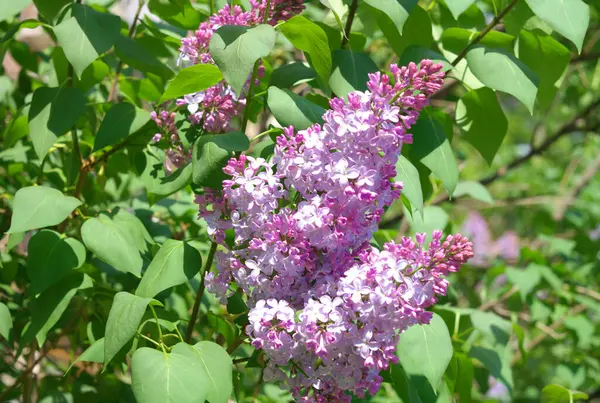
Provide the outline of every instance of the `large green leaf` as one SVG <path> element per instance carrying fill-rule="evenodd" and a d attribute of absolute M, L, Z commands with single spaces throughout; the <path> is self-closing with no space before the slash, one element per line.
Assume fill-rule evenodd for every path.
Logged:
<path fill-rule="evenodd" d="M 457 27 L 453 27 L 445 30 L 441 37 L 441 41 L 444 48 L 456 54 L 459 54 L 481 33 Z M 486 46 L 488 48 L 496 48 L 503 49 L 510 53 L 512 53 L 516 39 L 514 36 L 498 31 L 490 31 L 480 40 L 479 44 Z"/>
<path fill-rule="evenodd" d="M 416 124 L 412 126 L 411 130 L 414 139 L 411 149 L 411 153 L 413 157 L 421 162 L 433 172 L 443 183 L 450 196 L 454 192 L 459 176 L 457 163 L 448 138 L 451 133 L 446 133 L 445 125 L 437 118 L 437 112 L 430 109 L 424 109 Z"/>
<path fill-rule="evenodd" d="M 198 185 L 212 187 L 220 188 L 222 180 L 226 177 L 222 171 L 233 152 L 241 152 L 249 149 L 249 141 L 246 135 L 240 132 L 229 132 L 222 134 L 201 136 L 194 145 L 192 166 L 193 164 L 193 182 Z"/>
<path fill-rule="evenodd" d="M 590 13 L 589 6 L 581 0 L 525 0 L 533 12 L 555 30 L 560 33 L 576 45 L 579 52 L 581 52 L 585 35 L 588 28 L 590 17 Z"/>
<path fill-rule="evenodd" d="M 73 210 L 82 204 L 81 201 L 73 197 L 63 195 L 63 193 L 55 189 L 43 186 L 30 186 L 19 189 L 16 193 L 13 202 L 13 214 L 9 233 L 15 233 L 28 231 L 34 229 L 57 225 L 66 219 Z"/>
<path fill-rule="evenodd" d="M 132 388 L 137 401 L 141 403 L 178 402 L 202 403 L 207 400 L 211 403 L 226 403 L 232 391 L 232 380 L 231 359 L 223 348 L 212 342 L 204 341 L 193 346 L 183 343 L 177 344 L 169 354 L 148 348 L 141 348 L 134 353 L 132 360 Z"/>
<path fill-rule="evenodd" d="M 142 297 L 153 297 L 165 289 L 184 283 L 200 271 L 202 263 L 201 255 L 196 249 L 185 242 L 176 240 L 167 240 L 161 247 L 157 253 L 143 276 L 141 281 L 136 291 L 136 295 Z"/>
<path fill-rule="evenodd" d="M 140 254 L 145 246 L 145 235 L 137 224 L 128 220 L 120 218 L 114 213 L 100 213 L 97 218 L 89 218 L 82 226 L 81 231 L 81 235 L 86 247 L 96 255 L 101 260 L 109 264 L 119 271 L 131 273 L 139 278 L 140 276 L 143 264 L 143 260 Z"/>
<path fill-rule="evenodd" d="M 121 19 L 113 14 L 99 12 L 90 7 L 76 3 L 72 5 L 71 13 L 71 17 L 64 19 L 54 28 L 54 32 L 67 58 L 71 63 L 78 77 L 82 77 L 83 72 L 92 62 L 98 58 L 99 54 L 103 53 L 110 49 L 119 35 Z"/>
<path fill-rule="evenodd" d="M 0 334 L 7 342 L 10 338 L 13 326 L 12 318 L 10 312 L 8 308 L 5 304 L 0 302 Z"/>
<path fill-rule="evenodd" d="M 329 46 L 328 38 L 324 30 L 318 25 L 302 16 L 298 15 L 292 18 L 278 27 L 288 40 L 297 48 L 307 53 L 310 58 L 310 62 L 320 78 L 327 83 L 332 66 L 331 52 Z"/>
<path fill-rule="evenodd" d="M 65 373 L 69 372 L 75 363 L 80 362 L 89 362 L 104 363 L 104 343 L 105 339 L 102 337 L 93 343 L 74 361 L 71 364 Z"/>
<path fill-rule="evenodd" d="M 446 2 L 446 4 L 455 19 L 458 20 L 459 16 L 471 6 L 469 5 L 474 4 L 475 0 L 450 0 Z"/>
<path fill-rule="evenodd" d="M 522 300 L 525 301 L 528 294 L 535 289 L 535 287 L 539 284 L 541 280 L 541 276 L 540 271 L 536 270 L 535 266 L 529 266 L 525 269 L 521 269 L 508 267 L 505 272 L 509 282 L 519 287 L 519 290 Z"/>
<path fill-rule="evenodd" d="M 42 292 L 59 281 L 73 270 L 80 267 L 85 262 L 86 254 L 85 248 L 80 242 L 73 238 L 63 237 L 58 233 L 50 230 L 42 230 L 34 235 L 30 240 L 28 245 L 27 273 L 31 283 L 31 291 L 36 294 Z"/>
<path fill-rule="evenodd" d="M 85 98 L 80 90 L 76 88 L 58 88 L 40 87 L 34 92 L 29 113 L 29 129 L 33 145 L 37 155 L 41 161 L 46 155 L 58 137 L 62 135 L 75 126 L 76 122 L 83 113 L 85 109 Z"/>
<path fill-rule="evenodd" d="M 525 64 L 504 50 L 498 49 L 488 49 L 482 46 L 476 46 L 468 52 L 466 57 L 468 65 L 475 77 L 488 87 L 508 93 L 519 99 L 529 110 L 532 114 L 537 93 L 538 77 Z"/>
<path fill-rule="evenodd" d="M 353 91 L 363 91 L 367 90 L 368 74 L 379 71 L 377 67 L 367 54 L 363 53 L 358 53 L 343 49 L 339 49 L 334 52 L 333 57 L 333 71 L 329 80 L 329 84 L 334 93 L 340 97 L 347 97 L 347 94 Z"/>
<path fill-rule="evenodd" d="M 504 384 L 511 394 L 513 387 L 513 379 L 511 366 L 511 361 L 512 353 L 511 349 L 504 346 L 496 346 L 496 348 L 492 348 L 477 346 L 473 346 L 468 353 L 469 357 L 477 359 L 489 372 L 489 374 Z"/>
<path fill-rule="evenodd" d="M 495 92 L 487 87 L 483 87 L 476 90 L 472 90 L 465 94 L 458 102 L 456 108 L 456 121 L 463 134 L 465 139 L 472 144 L 487 162 L 490 166 L 502 143 L 508 128 L 508 121 L 499 103 Z"/>
<path fill-rule="evenodd" d="M 125 63 L 133 68 L 145 73 L 153 73 L 164 78 L 169 78 L 173 76 L 174 72 L 164 63 L 158 59 L 148 50 L 141 45 L 139 41 L 135 40 L 123 35 L 119 35 L 115 41 L 115 48 L 114 46 L 115 55 Z"/>
<path fill-rule="evenodd" d="M 165 21 L 185 30 L 196 30 L 202 20 L 202 13 L 193 7 L 189 0 L 178 0 L 174 2 L 169 0 L 149 0 L 148 7 L 153 14 L 155 14 Z"/>
<path fill-rule="evenodd" d="M 541 403 L 572 403 L 578 400 L 588 400 L 588 395 L 582 392 L 574 390 L 570 390 L 560 385 L 552 384 L 544 387 L 541 392 Z"/>
<path fill-rule="evenodd" d="M 236 26 L 226 25 L 218 29 L 211 38 L 209 48 L 212 56 L 227 82 L 236 93 L 240 94 L 244 85 L 251 75 L 256 61 L 261 58 L 269 55 L 275 43 L 276 31 L 269 25 L 261 25 L 251 28 L 243 26 Z"/>
<path fill-rule="evenodd" d="M 417 4 L 417 0 L 365 0 L 365 3 L 382 12 L 388 17 L 395 27 L 399 35 L 402 35 L 404 26 L 412 10 Z"/>
<path fill-rule="evenodd" d="M 281 89 L 271 86 L 268 90 L 268 96 L 267 103 L 274 116 L 281 126 L 285 127 L 292 125 L 295 129 L 300 130 L 305 129 L 311 126 L 315 123 L 323 123 L 322 117 L 325 113 L 325 109 L 318 105 L 311 102 L 305 98 L 295 94 L 286 89 Z"/>
<path fill-rule="evenodd" d="M 405 332 L 401 334 L 396 353 L 404 370 L 408 376 L 424 376 L 429 382 L 434 390 L 438 389 L 444 373 L 452 357 L 453 351 L 452 344 L 448 330 L 444 321 L 440 316 L 434 313 L 430 324 L 426 325 L 420 325 L 409 327 Z"/>
<path fill-rule="evenodd" d="M 380 28 L 386 37 L 389 44 L 397 55 L 402 55 L 407 47 L 413 45 L 429 48 L 433 40 L 432 33 L 432 25 L 429 17 L 429 13 L 419 6 L 412 7 L 412 9 L 401 31 L 397 27 L 387 13 L 375 9 L 374 15 Z M 385 3 L 393 4 L 397 0 L 384 0 Z"/>
<path fill-rule="evenodd" d="M 30 306 L 31 316 L 31 322 L 24 332 L 21 343 L 26 344 L 35 337 L 40 347 L 45 342 L 47 334 L 56 324 L 64 313 L 77 290 L 92 287 L 92 280 L 87 275 L 80 273 L 74 273 L 62 279 L 59 283 L 58 283 L 44 291 L 32 301 Z"/>
<path fill-rule="evenodd" d="M 425 47 L 417 45 L 411 45 L 404 50 L 400 59 L 399 65 L 404 66 L 408 65 L 411 61 L 417 64 L 424 59 L 429 59 L 436 63 L 441 63 L 443 66 L 443 70 L 447 71 L 452 69 L 452 66 L 444 56 L 437 52 Z"/>
<path fill-rule="evenodd" d="M 8 1 L 3 1 L 0 10 L 0 21 L 9 20 L 13 18 L 16 14 L 21 12 L 32 0 L 10 0 Z"/>
<path fill-rule="evenodd" d="M 202 91 L 216 84 L 224 78 L 216 66 L 211 64 L 197 64 L 186 68 L 179 71 L 172 81 L 168 85 L 160 100 L 162 102 L 180 97 L 184 95 Z"/>
<path fill-rule="evenodd" d="M 114 357 L 136 334 L 139 325 L 148 305 L 153 298 L 144 298 L 125 292 L 120 292 L 115 295 L 109 314 L 106 327 L 104 346 L 104 365 L 108 364 Z"/>
<path fill-rule="evenodd" d="M 397 174 L 395 178 L 395 182 L 402 182 L 403 184 L 402 194 L 409 200 L 413 210 L 421 210 L 423 206 L 423 194 L 418 171 L 416 167 L 404 156 L 400 155 L 397 163 L 396 164 L 396 170 Z"/>
<path fill-rule="evenodd" d="M 550 105 L 555 96 L 558 89 L 555 85 L 566 69 L 570 61 L 570 54 L 568 49 L 549 35 L 538 29 L 532 31 L 522 30 L 519 35 L 518 48 L 519 59 L 525 63 L 538 76 L 539 80 L 537 99 L 543 111 L 547 109 Z"/>
<path fill-rule="evenodd" d="M 145 152 L 138 157 L 140 164 L 143 164 L 141 176 L 141 180 L 146 188 L 148 200 L 152 204 L 161 199 L 171 195 L 184 188 L 191 183 L 192 175 L 192 163 L 179 168 L 170 174 L 166 174 L 163 160 L 153 153 L 149 152 Z"/>
<path fill-rule="evenodd" d="M 288 88 L 304 82 L 307 82 L 317 77 L 317 75 L 315 71 L 301 62 L 295 62 L 281 66 L 274 70 L 270 76 L 269 85 L 281 88 Z"/>
<path fill-rule="evenodd" d="M 134 133 L 144 126 L 150 119 L 150 113 L 142 109 L 137 108 L 132 103 L 123 102 L 112 106 L 106 114 L 94 139 L 94 150 L 98 150 L 108 146 L 113 145 L 124 139 L 128 136 Z"/>
<path fill-rule="evenodd" d="M 66 5 L 72 2 L 69 0 L 33 0 L 36 7 L 39 11 L 43 15 L 50 20 L 53 20 L 65 5 Z"/>

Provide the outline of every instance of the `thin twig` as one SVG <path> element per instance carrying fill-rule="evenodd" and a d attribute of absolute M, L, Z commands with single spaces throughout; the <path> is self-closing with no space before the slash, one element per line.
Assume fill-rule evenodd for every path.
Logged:
<path fill-rule="evenodd" d="M 211 268 L 215 253 L 217 248 L 217 242 L 212 242 L 208 257 L 204 269 L 200 273 L 201 280 L 191 314 L 186 331 L 185 340 L 188 344 L 190 342 L 194 327 L 195 324 L 198 318 L 198 314 L 200 305 L 203 295 L 205 287 L 205 275 L 207 271 Z"/>
<path fill-rule="evenodd" d="M 451 64 L 455 66 L 464 58 L 472 46 L 478 43 L 493 29 L 510 10 L 514 7 L 519 0 L 513 0 L 510 4 L 489 23 L 483 31 L 479 33 L 476 38 L 465 47 L 462 51 L 454 60 Z"/>
<path fill-rule="evenodd" d="M 519 287 L 515 285 L 505 293 L 499 298 L 495 300 L 491 300 L 481 305 L 478 309 L 481 311 L 485 311 L 505 301 L 509 298 L 514 294 L 519 291 Z"/>
<path fill-rule="evenodd" d="M 344 33 L 344 37 L 342 40 L 341 47 L 344 48 L 348 45 L 349 39 L 353 22 L 358 6 L 358 0 L 353 0 L 350 6 L 345 28 Z"/>
<path fill-rule="evenodd" d="M 575 201 L 577 197 L 585 187 L 596 175 L 600 169 L 600 154 L 598 154 L 595 159 L 586 170 L 579 178 L 572 188 L 561 200 L 561 201 L 555 209 L 553 213 L 553 218 L 558 221 L 562 219 L 568 208 Z"/>

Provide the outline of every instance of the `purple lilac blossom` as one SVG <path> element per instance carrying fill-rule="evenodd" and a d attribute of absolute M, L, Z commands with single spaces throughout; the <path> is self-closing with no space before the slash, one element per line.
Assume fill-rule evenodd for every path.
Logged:
<path fill-rule="evenodd" d="M 444 75 L 440 66 L 424 59 L 419 67 L 413 63 L 406 67 L 390 66 L 391 75 L 369 74 L 368 91 L 349 93 L 347 102 L 340 98 L 331 99 L 331 109 L 323 117 L 324 124 L 296 132 L 293 127 L 286 128 L 278 139 L 272 161 L 243 155 L 230 160 L 224 171 L 230 178 L 224 181 L 222 191 L 208 189 L 196 198 L 200 216 L 206 220 L 211 238 L 226 249 L 216 255 L 217 271 L 205 274 L 207 289 L 225 301 L 232 293 L 233 282 L 248 295 L 249 321 L 246 331 L 254 347 L 263 350 L 269 360 L 263 375 L 267 381 L 277 381 L 289 389 L 299 402 L 350 402 L 352 393 L 358 396 L 376 393 L 382 381 L 378 373 L 397 361 L 395 350 L 400 334 L 411 325 L 429 323 L 432 314 L 426 309 L 436 302 L 438 295 L 445 295 L 449 284 L 445 277 L 473 256 L 472 244 L 460 234 L 443 238 L 441 231 L 434 231 L 430 245 L 425 245 L 426 234 L 418 234 L 415 241 L 404 237 L 400 243 L 388 242 L 382 251 L 372 248 L 369 242 L 380 221 L 385 207 L 400 197 L 402 184 L 395 182 L 395 165 L 403 144 L 413 141 L 408 131 L 428 102 L 427 98 L 441 87 Z M 225 244 L 225 230 L 234 229 L 234 247 Z"/>

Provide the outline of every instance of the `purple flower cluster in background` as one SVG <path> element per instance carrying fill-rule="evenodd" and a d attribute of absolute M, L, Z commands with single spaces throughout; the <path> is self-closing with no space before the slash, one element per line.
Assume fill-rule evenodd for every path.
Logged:
<path fill-rule="evenodd" d="M 474 257 L 470 262 L 472 265 L 486 267 L 497 257 L 511 262 L 516 262 L 519 256 L 520 247 L 519 246 L 519 239 L 514 231 L 506 231 L 498 240 L 493 240 L 490 229 L 485 219 L 478 212 L 471 212 L 463 224 L 463 232 L 473 240 L 473 247 Z"/>
<path fill-rule="evenodd" d="M 298 400 L 308 402 L 351 401 L 350 391 L 358 396 L 377 391 L 382 381 L 379 372 L 397 361 L 395 350 L 400 333 L 411 325 L 428 323 L 432 314 L 425 310 L 437 301 L 436 295 L 445 295 L 448 285 L 444 277 L 455 271 L 473 255 L 471 243 L 461 235 L 444 237 L 437 230 L 426 247 L 426 234 L 418 234 L 415 241 L 404 237 L 400 243 L 388 242 L 381 252 L 368 244 L 386 207 L 401 196 L 402 184 L 395 181 L 395 166 L 403 144 L 413 141 L 408 131 L 431 95 L 441 87 L 444 75 L 439 64 L 424 59 L 419 66 L 413 63 L 406 67 L 390 66 L 391 75 L 369 74 L 368 91 L 349 93 L 347 102 L 335 97 L 323 118 L 324 123 L 297 132 L 290 126 L 277 139 L 274 158 L 270 161 L 242 155 L 229 161 L 223 171 L 232 177 L 224 181 L 222 192 L 209 189 L 197 197 L 201 216 L 207 221 L 210 236 L 228 250 L 217 254 L 217 272 L 206 273 L 206 288 L 224 300 L 232 294 L 234 283 L 246 293 L 250 308 L 247 332 L 254 347 L 266 353 L 265 379 L 278 381 L 287 386 Z M 234 229 L 234 247 L 229 247 L 225 241 L 225 231 Z"/>

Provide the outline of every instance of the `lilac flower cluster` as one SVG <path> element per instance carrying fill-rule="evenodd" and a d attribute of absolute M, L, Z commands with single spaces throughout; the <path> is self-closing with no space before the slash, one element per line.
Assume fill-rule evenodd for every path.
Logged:
<path fill-rule="evenodd" d="M 209 51 L 209 46 L 212 36 L 217 29 L 225 25 L 246 26 L 251 26 L 264 23 L 274 25 L 279 21 L 288 19 L 302 11 L 304 7 L 302 0 L 250 0 L 251 10 L 243 11 L 241 7 L 226 5 L 206 21 L 201 23 L 194 35 L 181 40 L 180 54 L 178 60 L 178 65 L 185 67 L 196 64 L 210 64 L 214 63 Z M 237 95 L 225 81 L 221 82 L 205 90 L 187 95 L 175 101 L 178 107 L 186 106 L 189 114 L 188 118 L 191 124 L 201 126 L 204 131 L 211 133 L 221 133 L 229 131 L 234 118 L 241 115 L 246 103 L 244 93 Z M 177 130 L 174 125 L 168 128 L 169 135 L 165 137 L 158 137 L 172 142 L 165 165 L 168 173 L 172 170 L 189 162 L 191 157 L 188 153 L 183 151 Z M 264 77 L 264 67 L 260 65 L 257 71 L 257 77 Z M 248 80 L 247 86 L 251 85 Z"/>
<path fill-rule="evenodd" d="M 368 91 L 349 93 L 347 102 L 335 97 L 323 118 L 324 123 L 298 132 L 290 126 L 277 139 L 274 158 L 270 161 L 242 156 L 230 160 L 224 170 L 231 178 L 223 181 L 223 191 L 209 190 L 197 197 L 201 216 L 207 221 L 210 236 L 228 250 L 217 254 L 217 272 L 206 273 L 206 284 L 209 291 L 224 299 L 231 295 L 233 282 L 247 294 L 250 308 L 247 332 L 254 347 L 263 350 L 268 360 L 264 379 L 278 381 L 287 386 L 298 400 L 307 402 L 350 401 L 349 391 L 359 396 L 377 391 L 382 381 L 379 372 L 397 361 L 395 349 L 400 333 L 411 325 L 429 322 L 432 314 L 425 309 L 436 302 L 436 295 L 445 295 L 448 285 L 444 277 L 455 271 L 472 256 L 472 244 L 462 235 L 443 237 L 439 231 L 433 233 L 431 242 L 425 247 L 425 234 L 418 234 L 415 241 L 404 237 L 400 243 L 388 242 L 381 252 L 368 244 L 386 207 L 401 196 L 402 183 L 394 182 L 395 166 L 403 144 L 413 141 L 408 131 L 431 95 L 441 87 L 444 75 L 440 66 L 424 59 L 419 66 L 413 63 L 406 67 L 390 66 L 390 76 L 377 73 L 369 75 Z M 225 241 L 225 231 L 234 230 L 234 247 L 228 247 Z"/>

